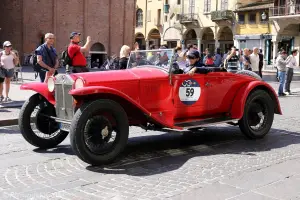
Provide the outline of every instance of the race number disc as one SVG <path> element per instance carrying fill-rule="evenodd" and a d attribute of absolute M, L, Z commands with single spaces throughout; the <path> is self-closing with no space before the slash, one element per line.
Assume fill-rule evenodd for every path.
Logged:
<path fill-rule="evenodd" d="M 185 79 L 179 88 L 179 97 L 182 103 L 186 104 L 187 105 L 191 105 L 197 102 L 199 99 L 201 93 L 201 89 L 199 84 L 196 80 L 192 79 L 187 79 L 186 81 Z"/>

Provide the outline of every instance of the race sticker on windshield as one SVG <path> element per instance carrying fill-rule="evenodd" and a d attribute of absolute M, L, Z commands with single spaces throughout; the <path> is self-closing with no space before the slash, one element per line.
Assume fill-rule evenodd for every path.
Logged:
<path fill-rule="evenodd" d="M 195 103 L 199 100 L 201 93 L 201 89 L 200 85 L 196 80 L 192 79 L 187 79 L 186 81 L 185 79 L 179 88 L 179 97 L 182 103 L 186 104 L 187 105 L 191 105 Z"/>

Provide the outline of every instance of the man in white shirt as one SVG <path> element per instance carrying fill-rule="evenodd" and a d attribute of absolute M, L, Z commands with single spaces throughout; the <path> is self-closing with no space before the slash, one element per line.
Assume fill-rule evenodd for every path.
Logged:
<path fill-rule="evenodd" d="M 288 57 L 286 60 L 287 65 L 285 66 L 287 67 L 286 74 L 285 89 L 285 93 L 289 94 L 290 95 L 291 95 L 290 86 L 293 76 L 294 72 L 294 70 L 298 65 L 296 59 L 297 53 L 298 55 L 298 50 L 294 49 L 296 50 L 293 50 L 291 55 L 289 56 Z"/>
<path fill-rule="evenodd" d="M 253 52 L 250 56 L 250 60 L 252 71 L 258 74 L 259 76 L 259 54 L 258 56 L 259 49 L 256 47 L 253 48 Z"/>

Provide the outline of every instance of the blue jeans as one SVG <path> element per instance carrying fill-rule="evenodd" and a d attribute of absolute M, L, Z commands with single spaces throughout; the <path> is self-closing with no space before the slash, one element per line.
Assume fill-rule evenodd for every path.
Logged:
<path fill-rule="evenodd" d="M 46 73 L 47 72 L 42 70 L 39 72 L 40 80 L 42 83 L 43 83 L 45 79 Z"/>
<path fill-rule="evenodd" d="M 286 72 L 280 71 L 278 71 L 279 82 L 280 84 L 279 85 L 278 94 L 283 94 L 283 87 L 285 82 Z"/>

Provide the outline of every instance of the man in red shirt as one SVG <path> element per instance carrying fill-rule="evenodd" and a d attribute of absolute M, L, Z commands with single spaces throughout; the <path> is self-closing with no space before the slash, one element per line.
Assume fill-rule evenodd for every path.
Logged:
<path fill-rule="evenodd" d="M 73 66 L 72 72 L 75 73 L 88 72 L 87 63 L 86 59 L 83 53 L 84 52 L 89 52 L 91 44 L 91 38 L 89 35 L 87 38 L 86 44 L 82 47 L 78 45 L 80 41 L 80 36 L 81 34 L 77 32 L 72 32 L 70 35 L 71 42 L 68 48 L 68 54 L 70 58 L 72 61 L 72 68 Z"/>

